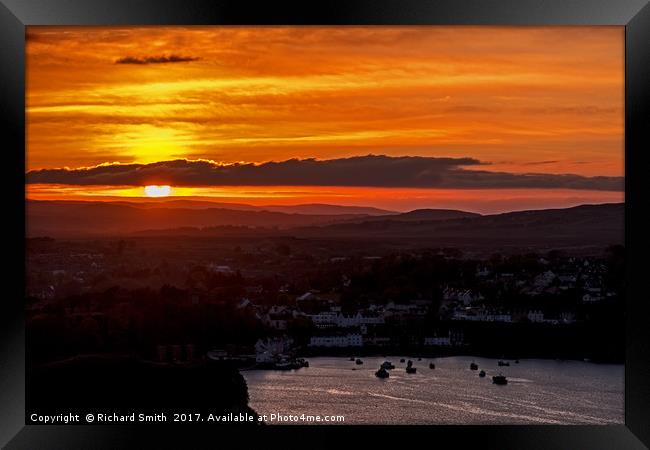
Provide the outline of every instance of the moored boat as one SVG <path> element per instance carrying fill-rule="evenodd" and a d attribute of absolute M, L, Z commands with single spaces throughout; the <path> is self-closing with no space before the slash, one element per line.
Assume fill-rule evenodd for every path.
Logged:
<path fill-rule="evenodd" d="M 430 363 L 429 366 L 430 369 L 435 369 L 435 365 L 434 363 Z"/>
<path fill-rule="evenodd" d="M 381 364 L 381 368 L 388 370 L 395 369 L 395 366 L 389 361 L 385 361 Z"/>
<path fill-rule="evenodd" d="M 357 358 L 355 362 L 355 364 L 360 365 L 364 364 L 363 363 L 363 361 L 361 359 Z"/>
<path fill-rule="evenodd" d="M 406 373 L 411 374 L 412 374 L 416 373 L 416 369 L 417 368 L 413 367 L 413 363 L 410 359 L 407 364 L 406 371 Z"/>
<path fill-rule="evenodd" d="M 293 362 L 287 361 L 282 361 L 277 363 L 276 363 L 274 368 L 277 370 L 292 370 L 296 368 L 295 364 Z"/>
<path fill-rule="evenodd" d="M 493 384 L 502 385 L 506 385 L 507 383 L 507 379 L 504 375 L 498 374 L 500 375 L 494 376 L 492 377 L 493 381 Z"/>
<path fill-rule="evenodd" d="M 510 366 L 510 363 L 508 362 L 504 362 L 506 361 L 499 360 L 498 362 L 498 366 Z"/>
<path fill-rule="evenodd" d="M 470 365 L 470 370 L 478 370 L 478 365 L 474 362 L 473 361 Z"/>
<path fill-rule="evenodd" d="M 482 369 L 479 373 L 479 377 L 484 377 L 486 376 L 486 372 L 483 370 Z"/>
<path fill-rule="evenodd" d="M 390 376 L 388 371 L 384 368 L 382 367 L 381 366 L 379 370 L 375 372 L 375 376 L 379 378 L 387 378 Z"/>

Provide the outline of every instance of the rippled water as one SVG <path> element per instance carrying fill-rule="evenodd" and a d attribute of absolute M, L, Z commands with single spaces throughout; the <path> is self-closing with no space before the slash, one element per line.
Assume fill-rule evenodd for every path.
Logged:
<path fill-rule="evenodd" d="M 359 366 L 345 358 L 317 357 L 309 359 L 310 367 L 288 372 L 251 370 L 242 372 L 248 383 L 251 405 L 259 414 L 326 415 L 344 415 L 346 424 L 622 424 L 624 420 L 624 369 L 622 365 L 607 365 L 573 361 L 535 360 L 520 360 L 520 365 L 510 361 L 510 367 L 497 367 L 497 360 L 484 358 L 458 357 L 412 359 L 417 370 L 417 374 L 406 374 L 406 364 L 398 361 L 403 357 L 363 357 L 364 364 Z M 389 360 L 396 365 L 388 379 L 379 379 L 373 375 L 384 360 Z M 491 376 L 500 373 L 508 377 L 507 386 L 493 385 Z M 469 364 L 473 361 L 488 373 L 485 378 L 479 378 L 478 371 L 469 371 Z M 429 369 L 429 362 L 435 362 L 436 369 Z"/>

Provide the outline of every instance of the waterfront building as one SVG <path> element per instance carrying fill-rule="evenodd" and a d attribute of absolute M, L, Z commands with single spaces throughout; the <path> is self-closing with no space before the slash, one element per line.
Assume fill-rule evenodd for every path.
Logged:
<path fill-rule="evenodd" d="M 363 346 L 362 334 L 328 334 L 330 335 L 312 336 L 309 345 L 311 347 L 359 347 Z"/>

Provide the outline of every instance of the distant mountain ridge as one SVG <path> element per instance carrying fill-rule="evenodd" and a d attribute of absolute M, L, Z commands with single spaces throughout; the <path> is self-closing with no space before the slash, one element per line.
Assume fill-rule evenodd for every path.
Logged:
<path fill-rule="evenodd" d="M 230 227 L 227 233 L 241 233 L 252 237 L 256 235 L 289 235 L 300 238 L 347 239 L 373 239 L 407 241 L 424 245 L 465 246 L 478 245 L 513 245 L 537 247 L 552 247 L 556 245 L 599 245 L 622 244 L 624 240 L 624 203 L 583 205 L 570 208 L 523 211 L 488 215 L 446 209 L 421 209 L 403 213 L 392 213 L 379 216 L 366 214 L 307 214 L 319 210 L 323 205 L 302 205 L 303 214 L 278 211 L 216 208 L 172 208 L 160 206 L 134 205 L 111 202 L 31 202 L 27 202 L 27 222 L 28 236 L 72 237 L 77 236 L 135 235 L 179 235 L 216 236 L 225 234 L 219 227 Z M 333 205 L 325 205 L 333 212 L 344 212 Z"/>
<path fill-rule="evenodd" d="M 396 214 L 379 216 L 369 219 L 365 219 L 366 221 L 379 220 L 377 221 L 390 220 L 403 222 L 412 221 L 434 221 L 476 217 L 480 217 L 481 214 L 457 210 L 443 209 L 417 209 L 408 212 Z"/>

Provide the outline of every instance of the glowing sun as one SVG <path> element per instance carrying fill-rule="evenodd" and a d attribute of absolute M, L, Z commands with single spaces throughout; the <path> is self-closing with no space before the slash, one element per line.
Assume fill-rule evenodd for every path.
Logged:
<path fill-rule="evenodd" d="M 145 195 L 149 197 L 165 197 L 171 195 L 171 187 L 168 185 L 164 185 L 160 186 L 156 185 L 148 185 L 150 186 L 145 186 L 144 191 Z"/>

